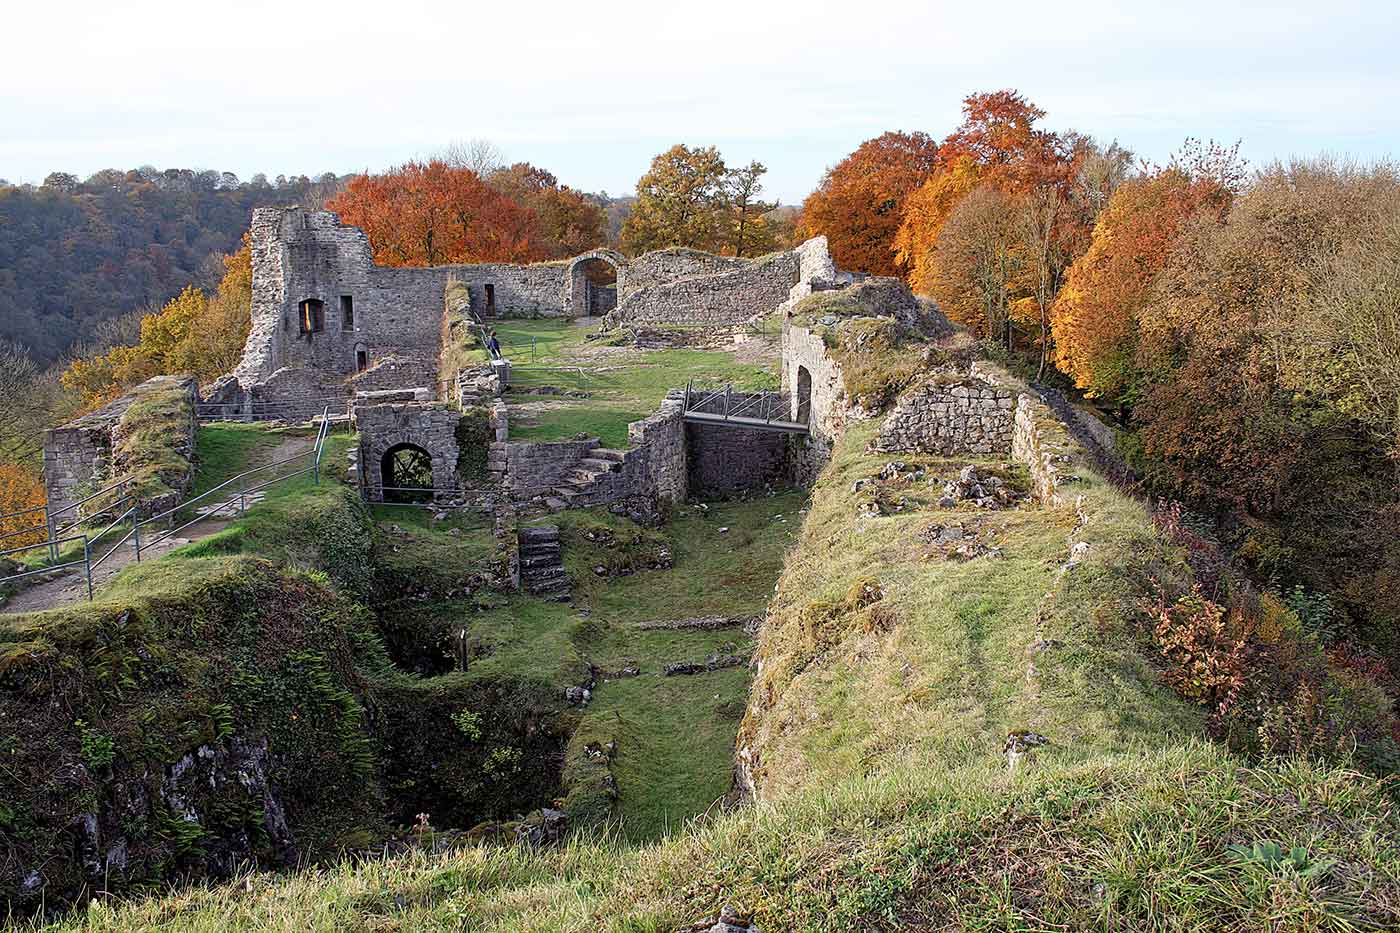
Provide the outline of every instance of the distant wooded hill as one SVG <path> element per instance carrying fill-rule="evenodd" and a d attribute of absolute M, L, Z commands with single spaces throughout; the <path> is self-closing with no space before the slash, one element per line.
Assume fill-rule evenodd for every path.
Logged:
<path fill-rule="evenodd" d="M 0 337 L 27 346 L 38 363 L 51 363 L 78 345 L 100 339 L 103 323 L 143 308 L 157 308 L 191 283 L 212 289 L 224 271 L 218 257 L 237 248 L 255 207 L 301 203 L 318 208 L 342 181 L 329 172 L 313 180 L 304 176 L 268 180 L 261 174 L 244 183 L 230 173 L 145 167 L 131 171 L 105 170 L 83 180 L 64 173 L 51 173 L 41 186 L 0 184 Z"/>

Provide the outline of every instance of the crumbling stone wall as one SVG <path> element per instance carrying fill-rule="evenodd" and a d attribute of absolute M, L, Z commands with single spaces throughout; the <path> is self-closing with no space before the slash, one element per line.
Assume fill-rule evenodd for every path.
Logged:
<path fill-rule="evenodd" d="M 793 285 L 783 306 L 785 310 L 791 307 L 814 291 L 836 289 L 852 283 L 852 276 L 848 273 L 843 273 L 838 270 L 829 252 L 827 239 L 824 235 L 808 239 L 794 250 L 799 270 L 797 283 Z"/>
<path fill-rule="evenodd" d="M 382 501 L 381 488 L 387 483 L 382 468 L 384 456 L 393 448 L 405 444 L 411 444 L 429 453 L 432 464 L 433 488 L 445 495 L 460 490 L 463 485 L 456 469 L 460 452 L 456 431 L 462 415 L 455 407 L 438 402 L 404 401 L 381 402 L 371 397 L 355 403 L 353 413 L 359 436 L 359 473 L 372 501 Z"/>
<path fill-rule="evenodd" d="M 616 312 L 621 319 L 631 323 L 672 324 L 736 324 L 770 312 L 785 302 L 798 281 L 800 268 L 796 253 L 789 251 L 754 260 L 738 260 L 740 264 L 713 273 L 638 286 L 636 273 L 629 269 L 627 293 L 620 301 Z"/>
<path fill-rule="evenodd" d="M 170 440 L 172 450 L 188 460 L 193 459 L 197 427 L 195 419 L 196 383 L 188 376 L 156 376 L 100 409 L 45 433 L 43 463 L 47 500 L 51 511 L 61 511 L 92 492 L 119 479 L 129 465 L 114 461 L 113 450 L 119 443 L 124 432 L 133 429 L 132 425 L 122 423 L 127 410 L 147 392 L 175 385 L 189 397 L 189 421 L 181 425 L 180 435 Z M 186 494 L 193 477 L 191 471 L 179 476 L 172 474 L 165 479 L 174 486 L 171 496 L 143 503 L 143 509 L 149 513 L 172 507 Z M 65 513 L 61 520 L 66 523 L 78 516 Z"/>
<path fill-rule="evenodd" d="M 130 399 L 123 399 L 64 425 L 46 432 L 43 457 L 44 477 L 49 507 L 53 511 L 63 510 L 82 497 L 110 481 L 111 463 L 112 431 Z M 119 404 L 121 409 L 112 411 Z"/>
<path fill-rule="evenodd" d="M 971 377 L 951 377 L 941 374 L 933 376 L 900 397 L 872 444 L 874 449 L 887 452 L 916 451 L 944 454 L 962 453 L 987 454 L 1011 451 L 1014 413 L 1017 402 L 1017 393 Z"/>
<path fill-rule="evenodd" d="M 565 476 L 593 451 L 602 445 L 597 437 L 588 439 L 545 442 L 511 441 L 492 445 L 492 460 L 501 463 L 509 492 L 517 499 L 526 499 L 549 493 L 562 483 Z"/>
<path fill-rule="evenodd" d="M 274 372 L 265 380 L 253 385 L 245 395 L 249 411 L 262 418 L 290 421 L 306 421 L 318 416 L 328 407 L 332 415 L 344 415 L 349 409 L 348 386 L 335 375 L 298 367 L 285 367 Z"/>
<path fill-rule="evenodd" d="M 804 437 L 794 437 L 790 442 L 789 465 L 794 481 L 809 486 L 830 458 L 833 445 L 845 430 L 847 420 L 851 415 L 843 376 L 840 368 L 828 354 L 822 337 L 811 329 L 788 324 L 782 332 L 782 390 L 792 398 L 793 420 L 800 420 L 800 408 L 805 407 L 810 433 Z M 808 387 L 804 398 L 803 385 Z"/>
<path fill-rule="evenodd" d="M 778 432 L 695 423 L 685 424 L 690 489 L 697 494 L 723 496 L 770 485 L 781 485 L 788 482 L 790 435 Z"/>
<path fill-rule="evenodd" d="M 683 400 L 674 392 L 661 402 L 656 413 L 642 420 L 630 423 L 628 428 L 629 440 L 620 468 L 599 478 L 581 504 L 588 505 L 608 504 L 638 497 L 658 502 L 682 502 L 689 494 L 686 433 L 683 419 Z"/>

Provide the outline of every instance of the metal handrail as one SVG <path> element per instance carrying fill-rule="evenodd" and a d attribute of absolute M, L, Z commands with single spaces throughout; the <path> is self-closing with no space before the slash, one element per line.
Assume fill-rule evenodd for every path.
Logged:
<path fill-rule="evenodd" d="M 315 441 L 311 450 L 242 472 L 197 496 L 178 504 L 172 508 L 137 522 L 134 529 L 136 540 L 135 546 L 138 562 L 142 550 L 167 539 L 179 531 L 217 515 L 236 501 L 240 501 L 240 511 L 246 511 L 243 501 L 248 494 L 280 481 L 311 473 L 319 480 L 319 465 L 325 441 L 329 433 L 329 405 L 323 409 Z M 218 507 L 204 512 L 177 526 L 173 524 L 177 513 L 211 497 L 215 493 L 254 474 L 312 456 L 312 467 L 278 476 L 266 482 L 250 487 L 241 488 L 237 496 L 220 502 Z M 139 529 L 166 518 L 171 519 L 172 527 L 147 542 L 140 542 Z"/>
<path fill-rule="evenodd" d="M 440 496 L 459 495 L 467 491 L 464 487 L 402 487 L 379 484 L 366 484 L 361 487 L 362 499 L 372 505 L 435 507 Z M 424 501 L 412 501 L 400 502 L 382 500 L 384 492 L 406 492 L 431 494 L 431 498 Z M 382 497 L 378 501 L 370 497 L 374 491 Z"/>
<path fill-rule="evenodd" d="M 139 518 L 139 504 L 134 504 L 97 533 L 62 537 L 52 531 L 44 542 L 0 550 L 0 557 L 45 548 L 49 549 L 52 560 L 57 561 L 59 545 L 75 541 L 83 541 L 83 559 L 51 564 L 32 570 L 0 577 L 0 584 L 84 565 L 89 600 L 93 599 L 94 585 L 92 572 L 130 540 L 133 544 L 136 560 L 140 562 L 142 550 L 167 539 L 184 528 L 217 515 L 237 501 L 241 513 L 246 511 L 246 498 L 249 493 L 256 492 L 282 481 L 309 474 L 319 483 L 320 467 L 330 428 L 328 404 L 323 409 L 313 448 L 300 454 L 247 470 L 209 490 L 168 510 L 144 519 Z M 242 487 L 236 495 L 175 528 L 171 527 L 144 544 L 139 536 L 142 527 L 165 518 L 173 520 L 176 513 L 251 475 L 309 457 L 312 465 L 300 470 L 277 476 L 249 487 Z M 128 520 L 132 521 L 131 530 L 94 562 L 91 546 Z M 58 514 L 130 482 L 125 479 L 51 514 L 45 506 L 22 510 L 15 515 L 42 509 L 47 515 Z M 115 504 L 120 504 L 132 500 L 129 493 Z M 52 529 L 52 522 L 45 524 L 29 531 L 42 527 Z M 81 519 L 68 527 L 75 527 L 85 521 Z"/>

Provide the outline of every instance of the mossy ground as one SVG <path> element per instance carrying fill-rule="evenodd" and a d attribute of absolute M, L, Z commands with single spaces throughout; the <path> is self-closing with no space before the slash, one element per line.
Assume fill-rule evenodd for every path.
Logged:
<path fill-rule="evenodd" d="M 716 915 L 722 903 L 752 912 L 761 928 L 778 930 L 1053 929 L 1305 930 L 1394 929 L 1400 922 L 1400 819 L 1383 784 L 1352 770 L 1291 760 L 1250 765 L 1200 738 L 1197 716 L 1157 683 L 1128 623 L 1135 590 L 1131 568 L 1153 561 L 1165 573 L 1177 563 L 1152 537 L 1139 509 L 1087 473 L 1080 474 L 1091 556 L 1067 575 L 1059 572 L 1077 521 L 1072 514 L 1031 508 L 1000 513 L 929 509 L 922 495 L 903 513 L 861 518 L 866 491 L 850 488 L 884 464 L 861 451 L 874 425 L 850 431 L 821 483 L 788 559 L 758 654 L 764 664 L 741 740 L 759 751 L 762 801 L 685 824 L 642 845 L 609 828 L 545 851 L 487 845 L 336 866 L 279 878 L 255 874 L 230 885 L 126 904 L 98 903 L 66 924 L 94 929 L 468 928 L 486 930 L 670 930 Z M 603 684 L 574 737 L 620 742 L 615 766 L 625 818 L 628 780 L 663 786 L 673 778 L 661 767 L 627 777 L 628 716 L 655 716 L 681 745 L 705 745 L 703 701 L 642 688 Z M 612 628 L 643 618 L 642 603 L 664 588 L 678 607 L 719 594 L 688 576 L 649 570 L 588 592 L 593 617 L 577 621 L 568 641 L 593 657 L 606 658 Z M 955 522 L 984 528 L 1005 554 L 962 561 L 930 553 L 918 531 Z M 1052 741 L 1011 772 L 1000 745 L 1008 729 L 1035 728 Z M 1300 860 L 1275 861 L 1236 853 L 1265 841 L 1300 850 Z M 670 540 L 678 547 L 707 544 L 693 516 L 679 516 Z M 734 582 L 733 610 L 760 599 L 757 573 Z M 771 515 L 744 528 L 756 543 L 787 532 Z M 1041 634 L 1057 643 L 1034 658 L 1039 674 L 1028 681 L 1026 648 Z M 607 520 L 571 514 L 566 534 Z M 1059 593 L 1036 628 L 1041 595 Z M 920 460 L 936 474 L 963 462 Z M 629 639 L 617 662 L 643 650 Z M 713 510 L 697 521 L 736 521 Z M 711 702 L 728 694 L 710 680 Z M 789 517 L 794 506 L 766 500 Z"/>

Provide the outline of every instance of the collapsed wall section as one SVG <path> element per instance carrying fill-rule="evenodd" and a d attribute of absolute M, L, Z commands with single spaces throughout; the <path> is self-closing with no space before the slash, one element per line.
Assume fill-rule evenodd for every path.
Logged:
<path fill-rule="evenodd" d="M 633 324 L 716 325 L 737 324 L 772 311 L 785 302 L 798 280 L 799 264 L 793 252 L 782 252 L 709 274 L 699 275 L 632 288 L 619 304 L 617 312 L 623 320 Z"/>
<path fill-rule="evenodd" d="M 48 506 L 51 513 L 67 513 L 77 501 L 130 474 L 146 471 L 148 457 L 170 464 L 151 485 L 154 494 L 146 496 L 141 508 L 148 513 L 174 506 L 187 491 L 194 475 L 189 463 L 193 460 L 197 425 L 194 417 L 196 394 L 195 380 L 185 376 L 155 376 L 104 407 L 45 433 L 43 467 Z M 147 450 L 148 444 L 127 443 L 148 419 L 139 404 L 143 402 L 162 404 L 158 415 L 162 431 L 156 449 Z M 64 514 L 64 524 L 77 518 L 77 514 Z M 142 418 L 127 420 L 127 413 L 133 410 Z M 185 469 L 174 468 L 183 462 Z"/>

